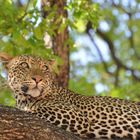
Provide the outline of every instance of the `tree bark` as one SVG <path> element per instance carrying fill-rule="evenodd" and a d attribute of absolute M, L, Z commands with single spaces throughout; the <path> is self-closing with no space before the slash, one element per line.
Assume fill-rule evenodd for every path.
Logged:
<path fill-rule="evenodd" d="M 55 37 L 54 35 L 52 39 L 53 45 L 53 49 L 54 53 L 62 59 L 63 63 L 59 68 L 59 75 L 56 76 L 59 85 L 64 87 L 68 87 L 69 75 L 69 45 L 65 42 L 67 41 L 69 37 L 68 29 L 66 26 L 61 32 L 59 31 L 60 25 L 65 21 L 63 20 L 67 19 L 67 12 L 64 8 L 66 4 L 66 1 L 64 0 L 51 0 L 45 1 L 47 0 L 42 0 L 43 17 L 46 18 L 49 13 L 49 11 L 46 11 L 44 7 L 46 6 L 44 5 L 50 5 L 48 6 L 52 7 L 56 6 L 57 7 L 55 16 L 52 20 L 52 24 L 55 24 L 56 27 L 54 33 L 55 31 Z"/>
<path fill-rule="evenodd" d="M 7 107 L 0 105 L 0 140 L 79 140 L 81 139 L 77 137 L 68 132 L 65 131 L 60 128 L 58 128 L 55 126 L 51 124 L 50 124 L 44 120 L 39 118 L 32 114 L 22 111 L 21 111 L 18 109 L 10 107 Z"/>

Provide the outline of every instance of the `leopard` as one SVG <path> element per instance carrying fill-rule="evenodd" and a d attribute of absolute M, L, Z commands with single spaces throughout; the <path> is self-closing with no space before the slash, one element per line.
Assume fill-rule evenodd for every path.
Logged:
<path fill-rule="evenodd" d="M 62 87 L 55 82 L 55 76 L 54 60 L 48 60 L 38 56 L 28 55 L 21 55 L 13 57 L 6 53 L 2 52 L 0 54 L 0 59 L 3 64 L 4 68 L 7 72 L 7 81 L 9 85 L 13 92 L 16 102 L 16 107 L 21 110 L 34 114 L 42 119 L 59 128 L 69 132 L 83 139 L 110 139 L 117 140 L 121 139 L 140 140 L 140 104 L 139 102 L 116 98 L 108 96 L 88 96 L 79 94 L 74 92 L 67 88 Z"/>

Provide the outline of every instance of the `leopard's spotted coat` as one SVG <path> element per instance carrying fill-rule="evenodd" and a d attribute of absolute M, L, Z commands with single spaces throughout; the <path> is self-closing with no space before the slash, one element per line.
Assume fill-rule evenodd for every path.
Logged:
<path fill-rule="evenodd" d="M 50 61 L 46 61 L 38 57 L 30 56 L 22 55 L 24 56 L 18 56 L 13 58 L 0 55 L 1 59 L 7 62 L 6 66 L 8 73 L 8 82 L 11 88 L 14 92 L 18 108 L 27 111 L 31 112 L 53 124 L 64 129 L 82 137 L 88 138 L 111 139 L 119 139 L 123 138 L 130 139 L 140 139 L 140 106 L 138 103 L 109 97 L 91 96 L 87 96 L 79 95 L 67 89 L 58 86 L 54 84 L 53 77 L 53 72 L 52 65 Z"/>

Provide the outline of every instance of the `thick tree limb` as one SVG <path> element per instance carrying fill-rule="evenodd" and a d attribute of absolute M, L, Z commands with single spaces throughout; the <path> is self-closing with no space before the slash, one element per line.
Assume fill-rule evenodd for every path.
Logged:
<path fill-rule="evenodd" d="M 56 128 L 56 126 L 50 124 L 32 114 L 27 113 L 11 107 L 7 107 L 0 105 L 0 140 L 81 140 L 75 136 L 74 136 L 68 132 L 64 131 L 59 128 Z"/>

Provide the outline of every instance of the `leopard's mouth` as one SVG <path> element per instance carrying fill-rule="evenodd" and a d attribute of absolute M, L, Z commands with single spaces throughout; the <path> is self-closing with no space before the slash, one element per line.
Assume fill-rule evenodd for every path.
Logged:
<path fill-rule="evenodd" d="M 34 87 L 36 88 L 30 89 L 25 93 L 33 97 L 38 97 L 42 95 L 43 90 L 38 89 L 40 88 Z"/>
<path fill-rule="evenodd" d="M 21 87 L 21 89 L 24 93 L 26 95 L 30 95 L 32 97 L 38 97 L 42 95 L 43 91 L 44 90 L 36 86 L 33 88 L 31 89 L 27 86 L 25 85 Z"/>

